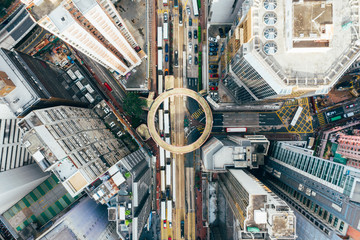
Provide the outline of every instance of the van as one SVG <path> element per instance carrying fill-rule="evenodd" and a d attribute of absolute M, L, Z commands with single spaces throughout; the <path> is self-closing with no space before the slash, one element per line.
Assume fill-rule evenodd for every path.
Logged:
<path fill-rule="evenodd" d="M 192 20 L 193 19 L 189 18 L 189 26 L 192 26 Z"/>

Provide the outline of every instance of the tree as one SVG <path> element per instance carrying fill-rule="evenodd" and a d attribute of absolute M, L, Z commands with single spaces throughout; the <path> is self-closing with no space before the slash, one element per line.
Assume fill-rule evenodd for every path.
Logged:
<path fill-rule="evenodd" d="M 137 118 L 141 118 L 143 111 L 142 107 L 147 105 L 145 100 L 140 98 L 137 94 L 133 93 L 128 93 L 125 98 L 123 104 L 124 111 L 128 113 L 131 116 Z"/>

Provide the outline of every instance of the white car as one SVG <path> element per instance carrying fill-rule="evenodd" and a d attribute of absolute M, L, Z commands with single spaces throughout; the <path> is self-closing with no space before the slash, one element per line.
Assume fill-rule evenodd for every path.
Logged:
<path fill-rule="evenodd" d="M 211 37 L 209 37 L 208 40 L 210 41 L 217 42 L 218 41 L 217 38 Z"/>
<path fill-rule="evenodd" d="M 189 15 L 191 15 L 191 11 L 189 6 L 186 7 L 187 13 Z"/>
<path fill-rule="evenodd" d="M 188 45 L 188 51 L 191 52 L 192 50 L 192 45 L 191 41 Z"/>
<path fill-rule="evenodd" d="M 188 59 L 189 63 L 190 66 L 192 63 L 192 55 L 189 55 Z"/>
<path fill-rule="evenodd" d="M 164 12 L 164 16 L 163 14 L 164 18 L 164 19 L 165 24 L 168 20 L 168 16 L 167 12 Z"/>

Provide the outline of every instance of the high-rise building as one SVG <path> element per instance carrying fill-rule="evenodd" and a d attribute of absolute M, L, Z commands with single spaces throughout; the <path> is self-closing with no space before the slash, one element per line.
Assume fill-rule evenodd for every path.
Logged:
<path fill-rule="evenodd" d="M 255 169 L 264 164 L 264 156 L 267 154 L 269 143 L 265 136 L 259 135 L 241 137 L 233 135 L 226 136 L 228 137 L 220 136 L 216 136 L 210 139 L 207 143 L 202 146 L 201 150 L 203 169 L 203 171 L 218 172 L 225 172 L 227 167 L 246 168 Z"/>
<path fill-rule="evenodd" d="M 54 65 L 41 60 L 19 52 L 5 50 L 0 48 L 0 101 L 6 104 L 17 117 L 25 115 L 34 109 L 62 104 L 66 105 L 85 106 L 89 106 L 89 101 L 86 100 L 82 101 L 78 98 L 74 98 L 73 92 L 64 86 L 67 82 L 71 82 L 71 78 L 63 71 Z"/>
<path fill-rule="evenodd" d="M 225 24 L 232 25 L 232 24 L 234 20 L 237 16 L 239 9 L 241 6 L 242 1 L 234 0 L 224 0 L 220 1 L 214 0 L 209 0 L 208 4 L 209 8 L 208 19 L 209 24 L 219 25 L 220 24 Z"/>
<path fill-rule="evenodd" d="M 296 218 L 293 212 L 287 204 L 267 188 L 253 176 L 245 170 L 237 169 L 230 169 L 225 173 L 218 174 L 220 190 L 226 198 L 226 204 L 231 210 L 233 214 L 234 230 L 234 235 L 232 239 L 296 239 Z"/>
<path fill-rule="evenodd" d="M 341 133 L 338 139 L 337 138 L 338 146 L 336 152 L 342 155 L 343 157 L 348 158 L 347 165 L 357 168 L 360 168 L 360 136 L 350 135 L 348 135 Z"/>
<path fill-rule="evenodd" d="M 265 169 L 269 174 L 264 179 L 264 183 L 296 209 L 326 235 L 330 236 L 334 232 L 341 236 L 352 235 L 355 231 L 359 235 L 360 227 L 360 170 L 355 168 L 313 156 L 308 149 L 303 148 L 293 145 L 288 142 L 276 142 L 271 148 Z"/>
<path fill-rule="evenodd" d="M 64 186 L 72 196 L 75 196 L 104 173 L 113 165 L 131 152 L 127 149 L 121 141 L 116 139 L 97 115 L 90 109 L 62 106 L 32 111 L 18 123 L 24 133 L 23 140 L 24 145 L 39 165 L 43 171 L 52 171 L 61 181 Z"/>
<path fill-rule="evenodd" d="M 6 105 L 0 104 L 0 110 L 1 114 L 0 119 L 0 182 L 4 184 L 0 184 L 0 213 L 4 212 L 41 183 L 50 175 L 44 172 L 40 169 L 22 144 L 21 141 L 22 134 L 17 125 L 18 119 L 15 117 Z"/>
<path fill-rule="evenodd" d="M 238 15 L 230 32 L 226 52 L 228 61 L 225 76 L 222 81 L 229 95 L 239 104 L 268 99 L 278 99 L 327 94 L 353 62 L 359 57 L 359 27 L 353 23 L 358 21 L 358 14 L 359 6 L 358 1 L 347 0 L 341 1 L 296 1 L 274 0 L 258 0 L 254 1 L 244 1 Z M 349 18 L 345 21 L 337 21 L 345 14 Z"/>
<path fill-rule="evenodd" d="M 135 67 L 141 64 L 141 58 L 146 55 L 140 48 L 126 26 L 123 20 L 110 0 L 84 0 L 62 1 L 46 0 L 40 1 L 26 0 L 21 1 L 27 5 L 27 9 L 35 22 L 47 30 L 52 33 L 109 69 L 116 71 L 122 75 L 125 75 Z"/>

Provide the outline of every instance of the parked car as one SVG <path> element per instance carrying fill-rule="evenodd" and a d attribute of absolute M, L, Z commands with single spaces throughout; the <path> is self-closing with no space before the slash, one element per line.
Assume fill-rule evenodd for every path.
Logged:
<path fill-rule="evenodd" d="M 354 104 L 349 104 L 351 105 L 347 105 L 346 108 L 347 109 L 352 108 L 356 105 Z"/>
<path fill-rule="evenodd" d="M 208 40 L 213 42 L 217 42 L 217 39 L 213 37 L 209 37 Z"/>
<path fill-rule="evenodd" d="M 211 69 L 210 68 L 209 73 L 217 73 L 217 69 Z"/>
<path fill-rule="evenodd" d="M 209 68 L 212 69 L 217 69 L 218 67 L 218 65 L 209 65 Z"/>
<path fill-rule="evenodd" d="M 212 47 L 210 47 L 209 50 L 211 52 L 217 52 L 218 50 L 218 48 Z"/>
<path fill-rule="evenodd" d="M 218 86 L 218 82 L 210 81 L 209 84 L 211 86 Z"/>
<path fill-rule="evenodd" d="M 192 20 L 193 19 L 189 18 L 189 26 L 192 26 Z"/>
<path fill-rule="evenodd" d="M 189 42 L 188 47 L 188 51 L 191 52 L 192 48 L 192 44 L 193 43 Z"/>
<path fill-rule="evenodd" d="M 189 15 L 191 15 L 191 10 L 189 6 L 186 7 L 187 13 Z"/>
<path fill-rule="evenodd" d="M 168 16 L 167 12 L 164 12 L 164 22 L 167 22 L 168 20 Z"/>
<path fill-rule="evenodd" d="M 167 43 L 165 45 L 165 53 L 168 53 L 169 47 Z"/>
<path fill-rule="evenodd" d="M 189 55 L 188 58 L 189 65 L 193 64 L 192 63 L 192 55 Z"/>
<path fill-rule="evenodd" d="M 210 74 L 210 78 L 218 78 L 220 76 L 217 74 Z"/>
<path fill-rule="evenodd" d="M 217 52 L 209 52 L 209 55 L 212 56 L 217 56 Z"/>
<path fill-rule="evenodd" d="M 198 53 L 198 45 L 196 43 L 194 46 L 194 52 L 197 53 Z"/>
<path fill-rule="evenodd" d="M 212 91 L 217 91 L 218 89 L 218 87 L 216 86 L 211 86 L 210 89 Z"/>
<path fill-rule="evenodd" d="M 190 30 L 188 33 L 188 38 L 191 39 L 192 37 L 192 32 Z"/>
<path fill-rule="evenodd" d="M 209 45 L 209 47 L 218 47 L 218 43 L 214 42 L 216 43 L 212 42 L 210 42 Z"/>
<path fill-rule="evenodd" d="M 194 60 L 194 64 L 197 65 L 198 65 L 198 59 L 195 55 Z"/>
<path fill-rule="evenodd" d="M 165 58 L 165 62 L 168 62 L 168 55 L 166 53 Z"/>
<path fill-rule="evenodd" d="M 194 39 L 197 39 L 197 30 L 194 30 Z"/>

